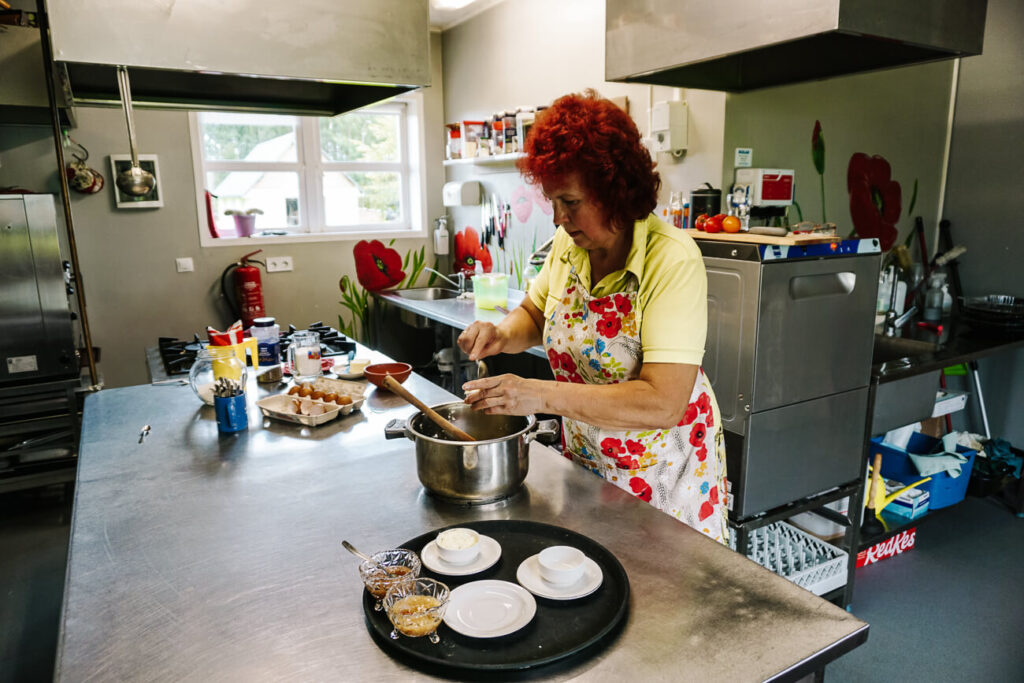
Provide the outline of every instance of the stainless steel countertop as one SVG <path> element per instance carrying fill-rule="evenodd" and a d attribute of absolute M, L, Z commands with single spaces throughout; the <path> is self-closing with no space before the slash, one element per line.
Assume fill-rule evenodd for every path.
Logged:
<path fill-rule="evenodd" d="M 364 623 L 356 560 L 339 546 L 343 538 L 368 551 L 394 546 L 434 528 L 470 520 L 527 519 L 567 526 L 596 540 L 617 555 L 629 575 L 632 592 L 627 625 L 614 641 L 585 661 L 537 674 L 551 679 L 748 681 L 795 677 L 820 666 L 867 640 L 867 624 L 710 540 L 536 443 L 531 445 L 531 468 L 523 490 L 506 502 L 475 508 L 448 505 L 427 496 L 417 480 L 413 443 L 383 438 L 386 421 L 415 412 L 392 394 L 373 389 L 361 411 L 314 429 L 262 419 L 250 398 L 250 429 L 235 435 L 218 435 L 212 408 L 200 403 L 187 385 L 139 386 L 100 391 L 86 400 L 56 674 L 57 680 L 245 680 L 361 680 L 402 681 L 433 678 L 392 659 L 375 644 Z M 405 385 L 430 405 L 454 399 L 451 395 L 414 374 Z M 151 435 L 139 445 L 139 429 L 151 424 Z"/>
<path fill-rule="evenodd" d="M 443 299 L 430 301 L 407 299 L 392 290 L 373 293 L 379 298 L 397 307 L 417 314 L 447 326 L 462 330 L 477 320 L 498 324 L 506 314 L 495 310 L 478 309 L 472 299 Z M 518 290 L 509 290 L 508 306 L 510 310 L 518 306 L 526 294 Z M 525 352 L 541 358 L 547 358 L 544 348 L 540 345 L 529 348 Z"/>

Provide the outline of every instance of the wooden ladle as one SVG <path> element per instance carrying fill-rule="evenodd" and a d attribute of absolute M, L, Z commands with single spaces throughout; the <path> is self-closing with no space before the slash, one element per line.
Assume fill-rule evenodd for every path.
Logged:
<path fill-rule="evenodd" d="M 476 441 L 478 440 L 443 417 L 412 394 L 389 374 L 385 376 L 381 386 L 398 395 L 417 408 L 436 424 L 449 434 L 462 441 Z"/>

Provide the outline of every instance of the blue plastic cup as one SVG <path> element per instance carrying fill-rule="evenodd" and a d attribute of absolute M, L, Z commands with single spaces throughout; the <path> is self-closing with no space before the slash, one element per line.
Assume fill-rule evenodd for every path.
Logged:
<path fill-rule="evenodd" d="M 248 419 L 246 406 L 245 393 L 230 397 L 213 397 L 218 429 L 221 433 L 234 433 L 248 428 Z"/>

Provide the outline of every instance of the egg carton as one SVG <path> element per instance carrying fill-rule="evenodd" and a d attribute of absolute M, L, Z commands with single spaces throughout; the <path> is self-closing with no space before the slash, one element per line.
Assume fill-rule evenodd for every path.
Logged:
<path fill-rule="evenodd" d="M 750 531 L 745 556 L 767 569 L 820 596 L 845 585 L 847 581 L 848 553 L 782 521 Z"/>

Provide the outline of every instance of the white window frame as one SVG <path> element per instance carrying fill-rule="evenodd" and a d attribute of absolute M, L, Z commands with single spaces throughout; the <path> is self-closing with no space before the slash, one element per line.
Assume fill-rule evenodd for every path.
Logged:
<path fill-rule="evenodd" d="M 204 247 L 325 242 L 368 239 L 417 238 L 427 237 L 427 218 L 425 152 L 425 128 L 422 93 L 414 92 L 392 98 L 378 105 L 382 109 L 404 108 L 404 126 L 399 125 L 400 145 L 405 147 L 401 164 L 390 163 L 322 162 L 319 145 L 319 119 L 315 117 L 298 117 L 299 124 L 296 128 L 297 162 L 260 163 L 260 171 L 286 171 L 299 173 L 301 233 L 275 236 L 233 237 L 213 238 L 207 225 L 205 196 L 207 165 L 203 160 L 201 132 L 197 112 L 189 112 L 189 123 L 200 245 Z M 400 221 L 386 224 L 339 226 L 324 225 L 323 172 L 351 170 L 400 172 L 403 211 L 407 213 Z M 253 170 L 247 162 L 210 162 L 220 170 Z M 218 224 L 229 220 L 227 216 L 217 216 Z"/>

